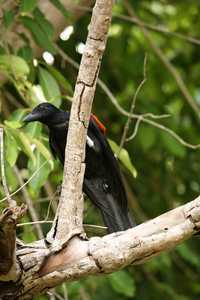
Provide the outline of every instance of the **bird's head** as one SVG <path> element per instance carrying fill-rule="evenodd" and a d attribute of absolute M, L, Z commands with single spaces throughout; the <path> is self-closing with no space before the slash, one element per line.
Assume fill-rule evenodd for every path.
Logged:
<path fill-rule="evenodd" d="M 62 117 L 59 116 L 65 113 L 53 105 L 47 102 L 45 102 L 36 106 L 32 111 L 32 112 L 27 115 L 23 120 L 25 122 L 29 122 L 38 121 L 42 123 L 47 125 L 52 124 L 60 124 L 58 123 L 62 122 Z"/>

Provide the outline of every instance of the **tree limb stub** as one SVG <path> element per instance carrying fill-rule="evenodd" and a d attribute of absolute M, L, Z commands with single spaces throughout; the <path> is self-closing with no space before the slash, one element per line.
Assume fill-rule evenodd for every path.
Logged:
<path fill-rule="evenodd" d="M 16 207 L 10 207 L 4 210 L 0 217 L 0 281 L 7 281 L 11 280 L 15 281 L 17 278 L 19 274 L 18 266 L 16 260 L 16 252 L 15 254 L 16 246 L 16 224 L 18 219 L 25 213 L 26 209 L 25 205 L 20 207 L 14 206 Z"/>
<path fill-rule="evenodd" d="M 103 274 L 112 272 L 131 264 L 141 264 L 162 252 L 173 248 L 196 233 L 200 231 L 200 196 L 193 201 L 181 206 L 136 227 L 122 232 L 115 233 L 101 237 L 93 237 L 88 241 L 81 240 L 76 237 L 69 241 L 68 246 L 56 254 L 52 254 L 46 247 L 43 240 L 25 246 L 17 251 L 17 257 L 20 258 L 21 265 L 26 272 L 24 278 L 22 278 L 23 286 L 18 293 L 23 298 L 28 294 L 34 295 L 45 292 L 46 290 L 59 284 L 64 281 L 73 281 L 87 276 L 93 274 Z"/>
<path fill-rule="evenodd" d="M 82 224 L 83 204 L 82 187 L 85 168 L 85 150 L 87 130 L 98 76 L 102 57 L 106 45 L 108 29 L 111 21 L 112 9 L 114 2 L 113 0 L 97 0 L 95 5 L 93 11 L 84 53 L 82 57 L 75 89 L 71 111 L 70 118 L 65 155 L 64 177 L 59 205 L 53 227 L 48 236 L 48 241 L 52 240 L 52 236 L 55 237 L 53 244 L 54 249 L 58 250 L 74 236 L 83 233 L 83 228 Z"/>

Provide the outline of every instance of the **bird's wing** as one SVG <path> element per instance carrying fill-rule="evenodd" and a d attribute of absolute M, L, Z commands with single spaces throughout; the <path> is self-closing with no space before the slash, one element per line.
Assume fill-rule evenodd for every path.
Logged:
<path fill-rule="evenodd" d="M 90 124 L 89 131 L 88 130 L 89 137 L 91 133 L 91 137 L 93 140 L 95 145 L 98 150 L 98 154 L 96 150 L 96 154 L 98 155 L 102 157 L 100 159 L 104 166 L 106 175 L 108 176 L 109 181 L 112 181 L 112 188 L 115 195 L 116 200 L 121 207 L 126 210 L 127 208 L 127 200 L 126 193 L 122 179 L 119 164 L 106 138 L 106 137 L 98 127 L 98 126 L 93 120 Z"/>
<path fill-rule="evenodd" d="M 58 157 L 61 163 L 64 164 L 65 147 L 66 141 L 66 128 L 67 127 L 63 128 L 63 133 L 64 134 L 60 134 L 61 131 L 60 130 L 58 131 L 54 129 L 55 130 L 50 130 L 49 137 L 49 142 L 50 148 L 54 157 L 56 158 Z"/>

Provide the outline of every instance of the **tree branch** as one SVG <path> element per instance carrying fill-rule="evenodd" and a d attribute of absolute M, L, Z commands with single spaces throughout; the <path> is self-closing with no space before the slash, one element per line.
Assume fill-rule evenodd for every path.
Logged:
<path fill-rule="evenodd" d="M 190 237 L 200 231 L 200 197 L 184 205 L 174 209 L 156 218 L 137 226 L 137 227 L 121 232 L 114 233 L 103 237 L 92 237 L 89 241 L 85 241 L 77 239 L 72 239 L 64 249 L 56 254 L 51 254 L 42 240 L 29 245 L 21 247 L 17 252 L 17 256 L 20 261 L 23 270 L 27 270 L 23 279 L 23 285 L 19 285 L 18 293 L 22 298 L 28 295 L 32 296 L 37 294 L 46 292 L 48 289 L 57 285 L 64 281 L 72 281 L 82 278 L 91 274 L 108 273 L 116 271 L 130 264 L 141 264 L 164 251 L 171 249 Z"/>
<path fill-rule="evenodd" d="M 53 246 L 59 249 L 61 244 L 65 244 L 70 238 L 83 232 L 82 220 L 83 208 L 83 202 L 82 187 L 85 168 L 85 150 L 87 130 L 98 76 L 102 57 L 106 45 L 108 29 L 111 21 L 112 9 L 114 2 L 113 0 L 97 0 L 93 11 L 87 39 L 85 51 L 82 57 L 77 80 L 71 110 L 65 155 L 64 176 L 62 189 L 56 216 L 54 221 L 54 225 L 48 236 L 48 241 L 55 237 Z"/>

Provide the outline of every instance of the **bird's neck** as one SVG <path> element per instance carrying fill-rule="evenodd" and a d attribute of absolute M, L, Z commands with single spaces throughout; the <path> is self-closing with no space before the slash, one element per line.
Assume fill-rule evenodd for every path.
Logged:
<path fill-rule="evenodd" d="M 53 130 L 53 128 L 57 129 L 62 128 L 67 126 L 69 119 L 69 113 L 64 111 L 60 111 L 60 112 L 54 115 L 52 119 L 46 120 L 46 124 L 50 129 L 52 128 Z"/>

